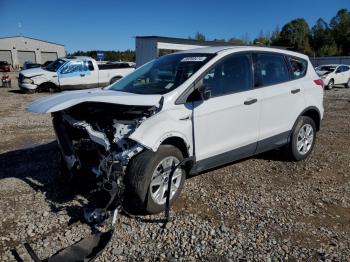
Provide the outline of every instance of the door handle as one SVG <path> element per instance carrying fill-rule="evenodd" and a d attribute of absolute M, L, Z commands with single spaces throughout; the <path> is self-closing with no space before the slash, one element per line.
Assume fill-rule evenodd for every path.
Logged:
<path fill-rule="evenodd" d="M 57 75 L 54 75 L 51 77 L 56 78 L 57 78 Z"/>
<path fill-rule="evenodd" d="M 86 75 L 84 74 L 80 74 L 81 77 L 84 77 Z"/>
<path fill-rule="evenodd" d="M 250 105 L 256 103 L 258 101 L 255 97 L 255 99 L 246 100 L 244 103 L 244 105 Z"/>
<path fill-rule="evenodd" d="M 183 117 L 178 120 L 191 120 L 192 118 L 192 116 L 190 115 Z"/>
<path fill-rule="evenodd" d="M 291 90 L 291 93 L 294 94 L 295 94 L 301 91 L 299 88 L 297 89 Z"/>

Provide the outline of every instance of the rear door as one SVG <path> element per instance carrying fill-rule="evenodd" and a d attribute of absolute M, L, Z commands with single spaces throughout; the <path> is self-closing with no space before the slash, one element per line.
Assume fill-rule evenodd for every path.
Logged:
<path fill-rule="evenodd" d="M 259 122 L 260 90 L 253 89 L 253 84 L 251 60 L 251 54 L 237 54 L 226 58 L 217 64 L 204 75 L 200 81 L 206 89 L 211 91 L 211 98 L 205 101 L 201 101 L 195 104 L 194 111 L 194 129 L 195 151 L 197 163 L 197 171 L 199 171 L 222 164 L 230 162 L 253 154 L 255 150 L 258 137 Z"/>
<path fill-rule="evenodd" d="M 339 74 L 339 84 L 343 84 L 347 83 L 350 77 L 349 74 L 350 74 L 349 67 L 347 66 L 340 66 L 340 70 L 341 72 Z"/>
<path fill-rule="evenodd" d="M 350 81 L 350 66 L 344 66 L 344 72 L 345 82 L 344 82 L 345 84 L 349 82 L 347 81 Z"/>
<path fill-rule="evenodd" d="M 291 130 L 298 116 L 305 106 L 303 94 L 303 88 L 301 83 L 298 79 L 305 75 L 307 62 L 304 60 L 302 64 L 297 58 L 287 57 L 278 53 L 267 53 L 257 53 L 253 55 L 254 61 L 254 65 L 255 87 L 262 89 L 261 106 L 260 129 L 259 140 L 257 149 L 257 153 L 265 151 L 286 143 Z M 294 69 L 290 69 L 289 64 L 293 65 Z M 290 71 L 294 72 L 292 77 Z"/>

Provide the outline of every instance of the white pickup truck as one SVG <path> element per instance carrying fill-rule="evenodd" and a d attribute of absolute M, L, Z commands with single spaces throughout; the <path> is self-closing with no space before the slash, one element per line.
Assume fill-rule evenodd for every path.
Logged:
<path fill-rule="evenodd" d="M 134 70 L 134 63 L 130 62 L 114 62 L 100 63 L 89 57 L 66 57 L 57 59 L 45 67 L 23 70 L 19 73 L 18 84 L 21 89 L 28 92 L 33 92 L 36 90 L 44 90 L 55 91 L 79 89 L 94 88 L 107 86 L 117 81 Z"/>

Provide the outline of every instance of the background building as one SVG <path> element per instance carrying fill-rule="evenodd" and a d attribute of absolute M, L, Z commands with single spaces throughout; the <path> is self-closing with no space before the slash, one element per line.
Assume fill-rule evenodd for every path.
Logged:
<path fill-rule="evenodd" d="M 138 67 L 160 56 L 170 53 L 182 50 L 187 50 L 195 48 L 210 46 L 232 46 L 232 44 L 226 42 L 210 41 L 201 41 L 190 39 L 176 38 L 157 36 L 136 36 L 136 66 Z"/>
<path fill-rule="evenodd" d="M 22 66 L 24 62 L 29 61 L 35 63 L 40 63 L 40 64 L 65 56 L 65 49 L 64 45 L 50 42 L 22 36 L 17 36 L 13 37 L 0 37 L 0 61 L 6 61 L 15 67 Z"/>

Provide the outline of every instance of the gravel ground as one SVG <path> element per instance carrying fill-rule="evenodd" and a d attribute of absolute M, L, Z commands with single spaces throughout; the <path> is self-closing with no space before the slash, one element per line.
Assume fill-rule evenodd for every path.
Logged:
<path fill-rule="evenodd" d="M 157 220 L 162 216 L 147 216 L 136 219 L 120 215 L 112 241 L 98 261 L 192 261 L 196 260 L 215 261 L 257 260 L 261 261 L 282 260 L 299 261 L 303 260 L 350 261 L 350 123 L 350 90 L 337 88 L 326 92 L 325 101 L 326 112 L 321 131 L 318 136 L 314 152 L 308 160 L 296 163 L 288 162 L 280 152 L 273 151 L 188 179 L 183 193 L 171 212 L 173 221 L 163 230 Z M 0 135 L 0 261 L 15 261 L 11 251 L 14 247 L 25 261 L 30 261 L 21 243 L 28 241 L 42 259 L 92 233 L 90 227 L 78 220 L 83 206 L 86 201 L 85 196 L 60 179 L 58 175 L 57 150 L 49 115 L 36 115 L 25 112 L 25 108 L 28 103 L 47 94 L 21 94 L 14 89 L 0 89 Z"/>

